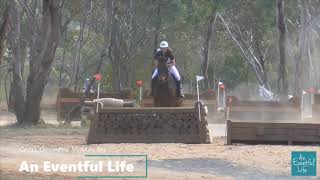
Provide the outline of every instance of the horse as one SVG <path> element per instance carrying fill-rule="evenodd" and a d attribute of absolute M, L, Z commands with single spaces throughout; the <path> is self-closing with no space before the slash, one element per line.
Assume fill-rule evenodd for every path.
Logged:
<path fill-rule="evenodd" d="M 166 59 L 162 58 L 160 58 L 158 62 L 158 75 L 151 81 L 153 81 L 152 85 L 153 95 L 154 106 L 159 107 L 176 107 L 180 106 L 182 102 L 182 98 L 178 97 L 177 96 L 177 88 L 176 83 L 173 77 L 169 72 L 168 68 L 166 64 Z"/>

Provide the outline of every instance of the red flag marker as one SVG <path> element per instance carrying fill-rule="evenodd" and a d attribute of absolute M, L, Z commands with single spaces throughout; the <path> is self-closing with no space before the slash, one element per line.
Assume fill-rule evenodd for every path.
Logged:
<path fill-rule="evenodd" d="M 143 85 L 143 81 L 141 80 L 137 80 L 136 83 L 138 87 L 141 87 Z"/>
<path fill-rule="evenodd" d="M 311 87 L 306 90 L 306 91 L 310 93 L 311 94 L 315 94 L 316 92 L 316 88 L 315 87 Z"/>
<path fill-rule="evenodd" d="M 102 75 L 99 73 L 95 74 L 93 77 L 96 79 L 94 80 L 100 81 L 102 79 Z"/>

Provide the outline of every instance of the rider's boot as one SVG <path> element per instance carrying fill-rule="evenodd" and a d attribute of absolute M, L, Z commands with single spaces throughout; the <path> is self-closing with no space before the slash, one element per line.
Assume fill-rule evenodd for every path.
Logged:
<path fill-rule="evenodd" d="M 181 81 L 177 81 L 177 96 L 183 98 L 184 98 L 184 95 L 182 93 L 182 86 Z"/>

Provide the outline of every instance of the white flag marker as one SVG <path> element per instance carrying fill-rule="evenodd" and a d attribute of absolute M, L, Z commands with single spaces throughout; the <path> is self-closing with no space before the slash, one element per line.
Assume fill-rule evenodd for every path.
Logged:
<path fill-rule="evenodd" d="M 196 78 L 197 84 L 196 82 L 197 86 L 197 95 L 198 105 L 199 119 L 201 122 L 200 108 L 200 103 L 199 105 L 200 101 L 199 92 L 199 87 L 198 82 L 204 79 L 204 77 L 202 76 L 196 76 Z"/>
<path fill-rule="evenodd" d="M 202 76 L 196 76 L 196 78 L 197 82 L 204 79 L 204 77 Z"/>

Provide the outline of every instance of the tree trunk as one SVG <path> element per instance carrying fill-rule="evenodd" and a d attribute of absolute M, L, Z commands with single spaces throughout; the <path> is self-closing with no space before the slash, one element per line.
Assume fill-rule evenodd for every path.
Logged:
<path fill-rule="evenodd" d="M 158 42 L 159 44 L 158 38 L 159 40 L 159 35 L 161 27 L 162 21 L 161 14 L 160 16 L 161 6 L 161 1 L 159 0 L 158 2 L 158 6 L 156 15 L 157 19 L 155 27 L 156 28 L 155 32 L 154 45 L 154 53 L 153 55 L 155 56 L 157 52 L 156 51 L 159 45 Z"/>
<path fill-rule="evenodd" d="M 286 26 L 285 22 L 284 5 L 284 0 L 278 0 L 278 28 L 280 35 L 278 43 L 279 43 L 280 62 L 279 69 L 278 90 L 279 88 L 280 98 L 283 102 L 284 101 L 288 99 L 288 83 L 286 65 L 287 67 L 287 59 L 286 61 L 287 56 L 286 41 L 287 41 L 286 36 Z"/>
<path fill-rule="evenodd" d="M 305 1 L 301 1 L 300 10 L 301 15 L 300 13 L 301 28 L 299 36 L 299 44 L 298 42 L 299 48 L 298 55 L 295 59 L 295 75 L 294 94 L 295 96 L 300 97 L 302 94 L 303 88 L 309 86 L 310 84 L 309 79 L 310 81 L 309 76 L 308 74 L 310 70 L 309 68 L 310 66 L 310 60 L 308 52 L 309 45 L 308 42 L 308 35 L 307 28 L 308 24 L 306 23 L 310 22 L 310 19 L 308 19 L 308 14 L 307 10 L 306 3 Z"/>
<path fill-rule="evenodd" d="M 4 20 L 0 28 L 0 65 L 2 64 L 3 60 L 2 61 L 3 53 L 5 48 L 4 47 L 4 42 L 6 38 L 8 31 L 9 19 L 9 15 L 10 3 L 6 3 L 6 6 L 3 17 Z"/>
<path fill-rule="evenodd" d="M 67 36 L 68 26 L 64 26 L 66 27 L 62 30 L 61 28 L 61 32 L 64 36 L 63 43 L 63 53 L 62 57 L 61 64 L 59 72 L 59 89 L 61 88 L 62 84 L 62 76 L 65 64 L 65 60 L 67 44 Z M 64 8 L 66 12 L 64 13 L 65 15 L 65 22 L 69 21 L 68 20 L 67 10 L 68 6 L 66 5 L 65 4 Z"/>
<path fill-rule="evenodd" d="M 26 94 L 25 109 L 23 119 L 17 117 L 19 124 L 30 125 L 34 125 L 38 123 L 40 115 L 40 104 L 45 86 L 48 80 L 52 63 L 54 59 L 55 50 L 59 42 L 60 31 L 61 21 L 61 14 L 60 1 L 56 0 L 43 0 L 43 7 L 42 14 L 41 23 L 38 34 L 36 35 L 36 39 L 31 49 L 30 58 L 31 56 L 30 65 L 30 73 L 28 77 L 27 84 Z"/>
<path fill-rule="evenodd" d="M 115 21 L 115 14 L 116 8 L 114 4 L 117 3 L 112 0 L 105 2 L 106 10 L 106 22 L 109 26 L 106 27 L 107 31 L 105 35 L 105 42 L 109 41 L 108 48 L 108 55 L 111 63 L 112 69 L 112 85 L 113 91 L 118 91 L 120 90 L 119 81 L 120 83 L 119 68 L 119 64 L 118 66 L 120 55 L 119 57 L 119 52 L 114 52 L 118 50 L 117 45 L 117 33 L 119 30 Z"/>
<path fill-rule="evenodd" d="M 120 60 L 120 52 L 119 48 L 117 44 L 117 36 L 118 36 L 116 31 L 118 31 L 115 29 L 118 29 L 116 24 L 111 25 L 113 26 L 111 32 L 111 42 L 109 48 L 109 57 L 111 61 L 112 69 L 112 80 L 113 90 L 116 91 L 116 92 L 121 90 L 120 83 L 121 83 Z"/>
<path fill-rule="evenodd" d="M 262 76 L 263 80 L 263 84 L 266 89 L 271 90 L 270 86 L 268 82 L 268 78 L 266 69 L 265 68 L 265 60 L 263 56 L 260 56 L 260 62 L 263 72 L 264 72 Z"/>
<path fill-rule="evenodd" d="M 111 42 L 109 48 L 109 57 L 111 61 L 112 69 L 112 81 L 113 91 L 117 92 L 121 90 L 121 80 L 120 63 L 120 53 L 116 40 L 116 36 L 117 36 L 113 29 L 111 33 Z"/>
<path fill-rule="evenodd" d="M 268 78 L 267 73 L 265 66 L 265 62 L 266 56 L 268 49 L 268 48 L 266 49 L 265 53 L 262 52 L 261 47 L 262 47 L 261 44 L 261 40 L 257 37 L 255 37 L 255 42 L 257 50 L 257 53 L 259 57 L 259 61 L 261 65 L 261 71 L 263 84 L 266 89 L 271 90 L 270 86 L 268 82 Z"/>
<path fill-rule="evenodd" d="M 133 4 L 133 0 L 130 0 L 129 5 L 129 20 L 130 22 L 128 34 L 129 36 L 128 45 L 127 43 L 126 59 L 128 71 L 127 76 L 126 89 L 130 89 L 131 87 L 131 83 L 133 80 L 133 72 L 132 72 L 134 68 L 133 65 L 132 61 L 133 56 L 130 55 L 131 53 L 132 46 L 136 46 L 135 45 L 133 42 L 132 32 L 133 30 L 133 15 L 134 17 L 133 11 L 134 13 Z"/>
<path fill-rule="evenodd" d="M 9 104 L 11 104 L 12 103 L 14 111 L 17 117 L 18 123 L 20 123 L 21 122 L 24 115 L 24 98 L 23 94 L 22 75 L 22 69 L 23 63 L 22 65 L 21 50 L 21 36 L 20 19 L 18 11 L 16 5 L 15 1 L 10 1 L 10 18 L 11 30 L 9 34 L 11 45 L 10 49 L 12 50 L 12 59 L 11 63 L 12 69 L 13 80 L 11 84 L 9 96 L 10 98 Z"/>
<path fill-rule="evenodd" d="M 202 69 L 202 74 L 204 78 L 205 76 L 205 88 L 208 89 L 209 87 L 209 80 L 208 73 L 209 61 L 210 49 L 210 45 L 212 37 L 213 31 L 214 31 L 214 27 L 217 17 L 217 15 L 216 10 L 213 10 L 210 16 L 206 33 L 205 37 L 205 41 L 203 47 L 204 49 Z"/>
<path fill-rule="evenodd" d="M 59 74 L 59 89 L 61 88 L 62 84 L 62 75 L 64 66 L 66 51 L 67 46 L 66 48 L 66 42 L 67 38 L 66 37 L 66 32 L 65 34 L 63 46 L 63 53 L 61 63 Z"/>
<path fill-rule="evenodd" d="M 84 31 L 87 21 L 92 9 L 92 3 L 93 2 L 89 1 L 89 9 L 86 9 L 84 13 L 83 14 L 83 22 L 81 25 L 77 41 L 76 48 L 75 57 L 73 65 L 73 75 L 74 91 L 76 92 L 78 91 L 79 79 L 81 56 L 81 51 L 84 44 L 83 42 L 84 38 Z"/>
<path fill-rule="evenodd" d="M 120 57 L 121 53 L 119 45 L 120 43 L 120 25 L 117 19 L 116 18 L 117 11 L 119 3 L 118 1 L 111 1 L 113 2 L 109 4 L 108 10 L 112 10 L 112 15 L 110 21 L 111 26 L 110 39 L 110 43 L 108 48 L 109 50 L 109 57 L 111 61 L 112 69 L 112 81 L 113 91 L 119 92 L 122 88 L 121 80 L 124 78 L 122 78 L 121 69 L 121 61 Z"/>

